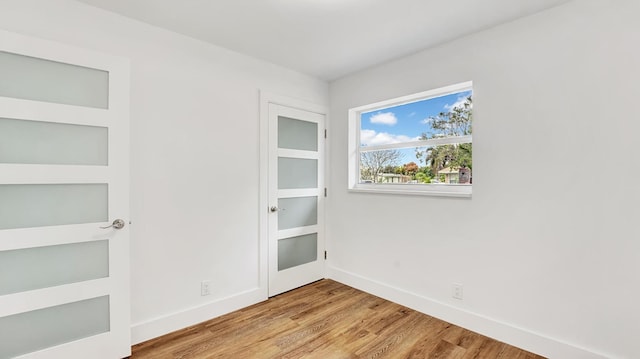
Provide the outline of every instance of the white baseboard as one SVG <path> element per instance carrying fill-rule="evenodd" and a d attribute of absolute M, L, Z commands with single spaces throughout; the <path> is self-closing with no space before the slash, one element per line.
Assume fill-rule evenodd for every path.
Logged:
<path fill-rule="evenodd" d="M 133 324 L 131 328 L 131 335 L 132 345 L 140 343 L 208 320 L 252 305 L 267 299 L 265 290 L 259 288 L 255 288 L 229 297 L 223 298 L 217 300 L 206 304 L 138 323 Z"/>
<path fill-rule="evenodd" d="M 428 298 L 367 278 L 330 266 L 327 269 L 327 277 L 344 284 L 402 305 L 453 324 L 457 325 L 478 333 L 531 352 L 553 359 L 604 359 L 608 356 L 545 336 L 525 329 L 471 312 Z"/>

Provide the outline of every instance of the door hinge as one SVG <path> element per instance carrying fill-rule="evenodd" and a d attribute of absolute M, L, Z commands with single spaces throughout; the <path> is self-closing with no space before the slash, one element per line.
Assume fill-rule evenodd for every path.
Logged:
<path fill-rule="evenodd" d="M 327 197 L 327 189 L 325 186 L 324 191 L 324 197 Z"/>
<path fill-rule="evenodd" d="M 325 129 L 324 132 L 324 137 L 326 140 L 327 136 L 327 129 Z"/>
<path fill-rule="evenodd" d="M 326 261 L 327 257 L 327 251 L 324 251 L 324 258 Z"/>

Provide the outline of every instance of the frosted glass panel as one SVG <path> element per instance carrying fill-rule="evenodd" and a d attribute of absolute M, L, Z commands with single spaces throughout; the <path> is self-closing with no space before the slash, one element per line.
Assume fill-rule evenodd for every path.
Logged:
<path fill-rule="evenodd" d="M 39 101 L 98 108 L 108 109 L 109 72 L 105 71 L 58 62 L 0 51 L 0 96 Z"/>
<path fill-rule="evenodd" d="M 278 159 L 278 189 L 285 189 L 310 188 L 317 188 L 317 166 L 317 160 L 313 159 L 303 159 L 280 157 Z"/>
<path fill-rule="evenodd" d="M 108 128 L 100 127 L 65 124 L 0 118 L 0 163 L 37 164 L 99 165 L 108 165 Z"/>
<path fill-rule="evenodd" d="M 107 239 L 98 241 L 51 246 L 5 251 L 0 251 L 0 295 L 4 295 L 14 293 L 95 279 L 109 277 L 109 248 Z"/>
<path fill-rule="evenodd" d="M 0 318 L 0 358 L 9 358 L 77 340 L 110 331 L 109 306 L 109 296 L 95 298 L 28 312 Z"/>
<path fill-rule="evenodd" d="M 278 213 L 278 230 L 308 226 L 317 224 L 317 196 L 312 197 L 288 198 L 281 198 L 278 202 L 278 207 L 280 210 Z"/>
<path fill-rule="evenodd" d="M 318 127 L 317 123 L 298 120 L 280 116 L 278 118 L 278 147 L 281 148 L 301 150 L 316 151 L 318 150 Z"/>
<path fill-rule="evenodd" d="M 87 223 L 102 222 L 108 221 L 108 184 L 5 184 L 0 186 L 0 229 L 5 229 Z"/>
<path fill-rule="evenodd" d="M 317 260 L 317 233 L 283 239 L 278 241 L 278 271 L 283 270 Z"/>

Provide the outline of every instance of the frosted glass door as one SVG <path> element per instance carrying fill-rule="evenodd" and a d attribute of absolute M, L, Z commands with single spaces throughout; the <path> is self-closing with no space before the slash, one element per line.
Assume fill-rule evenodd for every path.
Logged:
<path fill-rule="evenodd" d="M 128 226 L 118 230 L 108 226 L 117 218 L 125 219 L 129 216 L 128 169 L 128 65 L 125 60 L 6 32 L 0 31 L 0 358 L 86 358 L 109 359 L 127 357 L 130 353 Z"/>
<path fill-rule="evenodd" d="M 273 104 L 269 108 L 270 132 L 270 177 L 272 185 L 270 191 L 271 211 L 269 223 L 270 231 L 270 263 L 269 294 L 274 295 L 300 286 L 322 278 L 323 260 L 322 228 L 323 180 L 323 135 L 324 115 Z"/>

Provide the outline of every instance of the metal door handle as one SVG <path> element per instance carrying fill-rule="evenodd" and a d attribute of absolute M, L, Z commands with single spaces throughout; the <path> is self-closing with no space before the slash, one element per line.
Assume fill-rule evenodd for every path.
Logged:
<path fill-rule="evenodd" d="M 114 228 L 115 229 L 122 229 L 125 225 L 125 224 L 124 220 L 120 219 L 115 219 L 112 224 L 108 226 L 104 227 L 99 227 L 102 229 Z"/>
<path fill-rule="evenodd" d="M 271 208 L 270 206 L 270 210 L 271 212 L 275 212 L 279 211 L 279 208 L 275 206 L 272 206 Z"/>

